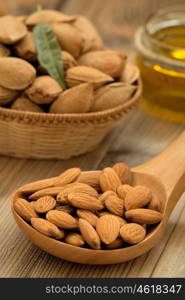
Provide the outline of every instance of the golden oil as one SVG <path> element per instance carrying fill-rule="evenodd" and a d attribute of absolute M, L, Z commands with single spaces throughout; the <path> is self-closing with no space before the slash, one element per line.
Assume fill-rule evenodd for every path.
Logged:
<path fill-rule="evenodd" d="M 140 29 L 136 35 L 136 45 L 138 52 L 138 56 L 136 61 L 140 69 L 144 88 L 142 106 L 153 115 L 166 120 L 174 122 L 185 123 L 185 6 L 178 6 L 159 11 L 156 15 L 152 16 L 148 21 L 145 26 Z"/>

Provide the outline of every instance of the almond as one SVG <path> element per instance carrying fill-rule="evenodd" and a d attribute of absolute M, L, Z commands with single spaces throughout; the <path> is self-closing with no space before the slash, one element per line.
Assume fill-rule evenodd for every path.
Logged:
<path fill-rule="evenodd" d="M 97 215 L 100 217 L 106 215 L 110 215 L 116 217 L 120 224 L 120 226 L 122 226 L 128 223 L 127 222 L 124 218 L 123 218 L 119 216 L 115 215 L 114 215 L 107 211 L 99 211 L 101 212 L 97 212 Z"/>
<path fill-rule="evenodd" d="M 99 210 L 103 209 L 104 206 L 102 204 L 98 199 L 94 197 L 82 192 L 78 192 L 78 193 L 73 192 L 68 194 L 68 199 L 69 203 L 75 207 L 90 210 Z"/>
<path fill-rule="evenodd" d="M 125 184 L 124 185 L 120 185 L 117 189 L 117 192 L 118 196 L 124 200 L 126 196 L 126 195 L 129 191 L 133 189 L 133 187 L 129 185 Z"/>
<path fill-rule="evenodd" d="M 46 220 L 41 218 L 31 218 L 31 223 L 34 228 L 40 232 L 47 236 L 56 238 L 57 239 L 63 239 L 65 235 L 64 231 L 59 229 L 58 227 Z"/>
<path fill-rule="evenodd" d="M 124 243 L 123 238 L 122 240 L 119 236 L 116 240 L 111 243 L 107 245 L 106 244 L 106 249 L 110 250 L 115 249 L 122 247 L 123 247 Z"/>
<path fill-rule="evenodd" d="M 148 208 L 152 210 L 159 211 L 160 213 L 161 207 L 161 202 L 157 196 L 153 195 L 152 194 L 152 199 L 150 201 L 148 205 Z"/>
<path fill-rule="evenodd" d="M 95 89 L 105 84 L 113 81 L 113 78 L 106 74 L 94 68 L 85 66 L 77 66 L 67 70 L 66 75 L 66 81 L 69 87 L 73 87 L 80 84 L 85 83 L 92 83 Z"/>
<path fill-rule="evenodd" d="M 126 184 L 131 185 L 132 179 L 132 174 L 130 169 L 126 164 L 122 163 L 118 163 L 116 164 L 112 167 L 116 172 L 120 179 L 122 183 L 122 184 Z"/>
<path fill-rule="evenodd" d="M 82 209 L 77 209 L 77 212 L 76 212 L 79 217 L 86 220 L 94 227 L 96 227 L 96 225 L 98 218 L 94 213 L 88 210 Z"/>
<path fill-rule="evenodd" d="M 97 222 L 96 229 L 97 232 L 100 237 L 101 241 L 106 244 L 109 244 L 116 240 L 119 234 L 120 226 L 120 224 L 116 217 L 112 215 L 105 215 L 101 217 L 100 217 Z"/>
<path fill-rule="evenodd" d="M 5 46 L 1 43 L 0 44 L 0 57 L 8 57 L 10 54 L 10 50 Z"/>
<path fill-rule="evenodd" d="M 40 107 L 34 103 L 32 102 L 28 99 L 24 97 L 19 97 L 21 98 L 17 98 L 12 104 L 10 108 L 15 110 L 22 111 L 27 111 L 31 112 L 44 113 L 44 110 Z"/>
<path fill-rule="evenodd" d="M 40 76 L 36 78 L 32 84 L 26 91 L 27 96 L 31 99 L 30 100 L 37 104 L 49 104 L 53 102 L 60 94 L 63 91 L 61 87 L 57 81 L 51 77 L 49 76 Z"/>
<path fill-rule="evenodd" d="M 95 68 L 109 75 L 114 78 L 116 78 L 120 77 L 123 71 L 125 65 L 125 61 L 126 59 L 124 55 L 122 53 L 111 50 L 100 50 L 96 51 L 92 51 L 84 54 L 78 59 L 78 63 L 81 65 L 85 65 L 86 66 Z"/>
<path fill-rule="evenodd" d="M 20 91 L 17 91 L 5 88 L 0 86 L 0 105 L 5 105 L 10 103 L 18 96 L 19 92 Z"/>
<path fill-rule="evenodd" d="M 68 16 L 58 11 L 54 10 L 47 9 L 42 11 L 32 13 L 29 17 L 27 17 L 26 21 L 26 25 L 30 26 L 34 26 L 37 24 L 38 24 L 43 21 L 50 24 L 54 23 L 71 22 L 75 20 L 77 18 L 74 16 Z"/>
<path fill-rule="evenodd" d="M 52 177 L 54 178 L 50 178 L 42 180 L 36 181 L 32 183 L 27 184 L 20 188 L 20 191 L 26 194 L 33 193 L 41 190 L 44 189 L 48 188 L 53 187 L 54 183 L 54 182 L 57 177 Z"/>
<path fill-rule="evenodd" d="M 19 41 L 19 42 L 14 45 L 14 50 L 17 55 L 18 56 L 28 61 L 33 62 L 37 60 L 37 52 L 36 47 L 33 36 L 33 33 L 29 31 L 24 37 L 24 38 Z"/>
<path fill-rule="evenodd" d="M 46 219 L 57 226 L 64 229 L 73 229 L 78 227 L 78 223 L 77 223 L 76 219 L 69 214 L 65 212 L 56 210 L 50 210 L 46 215 Z"/>
<path fill-rule="evenodd" d="M 49 111 L 52 113 L 84 113 L 89 111 L 91 106 L 92 106 L 93 100 L 93 85 L 90 83 L 84 83 L 69 89 L 62 93 L 60 95 L 52 104 Z"/>
<path fill-rule="evenodd" d="M 112 213 L 119 216 L 123 216 L 124 214 L 124 206 L 123 199 L 120 198 L 116 195 L 117 196 L 111 195 L 110 196 L 109 195 L 105 201 L 105 205 L 108 210 Z"/>
<path fill-rule="evenodd" d="M 156 211 L 148 209 L 140 208 L 138 209 L 133 209 L 126 212 L 125 211 L 125 216 L 129 221 L 134 222 L 141 224 L 155 224 L 160 222 L 162 218 L 162 214 Z"/>
<path fill-rule="evenodd" d="M 112 83 L 96 89 L 94 97 L 94 103 L 91 108 L 91 111 L 95 112 L 97 111 L 101 111 L 112 108 L 116 107 L 125 103 L 130 99 L 134 92 L 136 88 L 137 87 L 126 84 L 118 82 L 113 82 L 115 83 Z"/>
<path fill-rule="evenodd" d="M 90 186 L 86 184 L 82 183 L 74 182 L 76 183 L 69 184 L 63 187 L 63 189 L 61 191 L 57 196 L 57 202 L 61 204 L 69 204 L 68 197 L 69 194 L 72 193 L 80 193 L 82 192 L 93 197 L 97 198 L 98 196 L 98 194 L 96 190 Z"/>
<path fill-rule="evenodd" d="M 37 191 L 28 197 L 32 200 L 35 200 L 40 198 L 44 196 L 50 196 L 54 197 L 64 189 L 64 187 L 53 187 L 49 188 L 45 188 L 38 191 Z"/>
<path fill-rule="evenodd" d="M 120 184 L 121 186 L 121 182 L 118 176 L 115 171 L 111 168 L 108 167 L 108 168 L 103 169 L 103 170 L 100 175 L 100 185 L 103 192 L 107 191 L 111 191 L 109 190 L 116 192 L 117 189 Z"/>
<path fill-rule="evenodd" d="M 104 192 L 104 193 L 100 195 L 99 199 L 102 203 L 104 205 L 105 204 L 105 200 L 106 200 L 111 196 L 116 197 L 117 195 L 115 192 L 111 191 L 108 191 Z"/>
<path fill-rule="evenodd" d="M 32 206 L 29 202 L 22 198 L 18 198 L 14 203 L 14 208 L 19 215 L 24 219 L 27 221 L 30 221 L 32 217 L 33 218 L 37 218 L 38 216 L 36 212 L 34 210 Z"/>
<path fill-rule="evenodd" d="M 79 228 L 82 235 L 82 236 L 86 242 L 91 248 L 96 249 L 100 249 L 101 247 L 100 239 L 96 231 L 93 227 L 89 222 L 85 220 L 80 218 L 79 221 Z"/>
<path fill-rule="evenodd" d="M 138 208 L 141 208 L 145 206 L 150 202 L 152 198 L 152 194 L 150 189 L 146 187 L 142 186 L 136 186 L 127 193 L 125 199 L 124 203 L 126 211 L 127 210 Z"/>
<path fill-rule="evenodd" d="M 14 16 L 8 15 L 6 15 L 0 18 L 0 42 L 2 42 L 4 44 L 10 44 L 10 45 L 15 43 L 22 39 L 26 34 L 27 33 L 27 29 L 24 23 L 19 20 Z"/>
<path fill-rule="evenodd" d="M 1 65 L 0 72 L 0 86 L 14 90 L 22 90 L 26 88 L 32 83 L 35 78 L 36 74 L 36 70 L 35 69 L 31 64 L 24 60 L 19 58 L 11 57 L 0 57 L 0 67 Z"/>
<path fill-rule="evenodd" d="M 58 205 L 54 208 L 59 211 L 63 211 L 69 214 L 73 214 L 74 212 L 74 208 L 72 206 L 66 205 Z"/>
<path fill-rule="evenodd" d="M 69 169 L 68 169 L 61 174 L 56 178 L 55 183 L 54 185 L 57 186 L 64 186 L 73 182 L 79 177 L 81 173 L 81 169 L 79 168 L 71 168 Z"/>
<path fill-rule="evenodd" d="M 75 232 L 72 232 L 70 233 L 66 236 L 64 242 L 65 240 L 65 243 L 69 244 L 74 246 L 81 247 L 84 245 L 84 240 L 82 236 L 82 235 L 79 234 Z"/>
<path fill-rule="evenodd" d="M 40 198 L 35 202 L 34 207 L 35 211 L 38 213 L 45 213 L 49 211 L 50 210 L 54 209 L 56 205 L 56 201 L 53 197 L 49 196 L 45 196 Z"/>
<path fill-rule="evenodd" d="M 133 223 L 131 223 L 124 225 L 120 230 L 120 235 L 122 239 L 126 242 L 130 244 L 136 244 L 140 242 L 145 238 L 146 234 L 146 230 L 141 225 Z"/>
<path fill-rule="evenodd" d="M 99 180 L 101 172 L 102 171 L 89 171 L 91 172 L 86 172 L 80 173 L 82 174 L 78 177 L 77 182 L 81 183 L 85 183 L 85 184 L 89 185 L 97 190 L 101 189 L 100 188 L 99 184 Z"/>

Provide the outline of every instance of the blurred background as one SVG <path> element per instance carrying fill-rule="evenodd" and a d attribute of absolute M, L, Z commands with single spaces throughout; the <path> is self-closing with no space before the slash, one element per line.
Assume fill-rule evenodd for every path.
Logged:
<path fill-rule="evenodd" d="M 126 51 L 132 51 L 133 39 L 134 34 L 138 27 L 145 22 L 145 21 L 153 12 L 162 7 L 179 4 L 185 4 L 185 0 L 119 0 L 108 0 L 104 1 L 94 0 L 89 1 L 85 0 L 0 0 L 0 13 L 8 12 L 14 14 L 27 14 L 34 11 L 36 8 L 37 4 L 42 4 L 44 8 L 52 8 L 57 9 L 69 14 L 84 14 L 92 20 L 102 35 L 107 46 L 118 49 L 124 49 Z"/>

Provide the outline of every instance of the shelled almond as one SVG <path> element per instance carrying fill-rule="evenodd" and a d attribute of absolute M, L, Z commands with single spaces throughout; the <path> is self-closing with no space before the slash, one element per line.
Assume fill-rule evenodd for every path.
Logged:
<path fill-rule="evenodd" d="M 58 11 L 47 9 L 34 12 L 27 16 L 18 16 L 6 15 L 0 17 L 0 106 L 14 110 L 25 111 L 39 113 L 66 114 L 82 114 L 102 111 L 115 108 L 128 102 L 136 93 L 138 82 L 140 76 L 137 69 L 127 62 L 127 55 L 119 51 L 105 48 L 104 44 L 100 35 L 92 23 L 86 17 L 79 15 L 66 15 Z M 39 27 L 43 26 L 39 38 L 35 32 Z M 115 166 L 116 171 L 120 166 Z"/>
<path fill-rule="evenodd" d="M 19 190 L 19 196 L 14 202 L 14 208 L 18 215 L 31 225 L 34 229 L 47 236 L 58 240 L 73 246 L 90 248 L 96 250 L 102 249 L 109 250 L 120 248 L 139 243 L 143 241 L 153 226 L 159 223 L 162 219 L 162 214 L 160 210 L 161 205 L 157 198 L 148 187 L 139 185 L 133 186 L 131 181 L 132 173 L 127 165 L 120 163 L 110 167 L 106 168 L 101 171 L 89 172 L 83 172 L 78 168 L 72 168 L 65 171 L 59 176 L 29 184 Z"/>

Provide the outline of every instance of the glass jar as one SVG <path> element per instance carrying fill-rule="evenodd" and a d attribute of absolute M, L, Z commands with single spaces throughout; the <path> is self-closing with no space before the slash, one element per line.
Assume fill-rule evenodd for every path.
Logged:
<path fill-rule="evenodd" d="M 153 15 L 147 20 L 146 24 L 137 31 L 135 38 L 135 43 L 138 54 L 136 62 L 140 69 L 142 79 L 144 88 L 143 93 L 142 107 L 155 116 L 170 121 L 180 123 L 185 123 L 185 6 L 173 6 L 168 8 L 162 9 Z"/>

